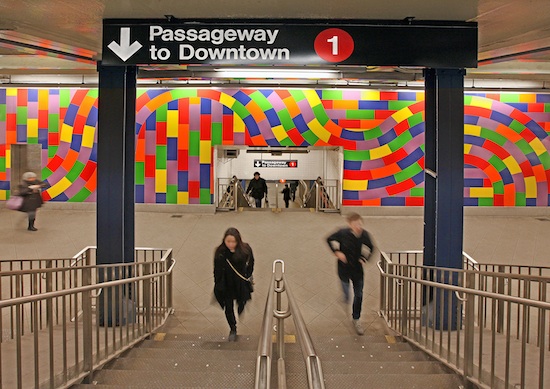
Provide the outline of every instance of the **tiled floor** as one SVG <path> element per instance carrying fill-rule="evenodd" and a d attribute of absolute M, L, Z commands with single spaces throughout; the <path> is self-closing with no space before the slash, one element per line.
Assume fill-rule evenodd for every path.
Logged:
<path fill-rule="evenodd" d="M 332 334 L 337 335 L 353 333 L 348 307 L 341 304 L 341 293 L 336 274 L 336 261 L 327 248 L 324 238 L 338 227 L 346 225 L 344 218 L 338 214 L 326 214 L 292 210 L 275 213 L 265 209 L 211 214 L 175 214 L 156 212 L 137 212 L 136 217 L 136 246 L 173 248 L 177 264 L 175 268 L 174 302 L 176 311 L 170 330 L 185 333 L 226 333 L 228 328 L 222 311 L 212 300 L 213 281 L 212 268 L 214 249 L 221 241 L 225 229 L 232 226 L 240 230 L 244 239 L 252 246 L 256 260 L 255 280 L 256 286 L 252 302 L 248 305 L 238 324 L 240 334 L 257 334 L 260 326 L 272 264 L 275 259 L 284 259 L 286 266 L 286 275 L 311 333 L 315 335 Z M 95 212 L 88 211 L 48 209 L 48 204 L 39 213 L 37 221 L 38 232 L 27 232 L 25 214 L 0 208 L 0 260 L 26 258 L 57 258 L 70 257 L 87 245 L 95 245 Z M 469 216 L 465 217 L 464 250 L 479 262 L 549 265 L 550 240 L 548 234 L 550 218 L 533 216 Z M 422 216 L 364 216 L 365 226 L 375 237 L 381 249 L 387 251 L 422 249 L 423 221 Z M 380 325 L 375 316 L 378 305 L 378 272 L 375 258 L 366 265 L 365 296 L 362 320 L 367 328 Z"/>

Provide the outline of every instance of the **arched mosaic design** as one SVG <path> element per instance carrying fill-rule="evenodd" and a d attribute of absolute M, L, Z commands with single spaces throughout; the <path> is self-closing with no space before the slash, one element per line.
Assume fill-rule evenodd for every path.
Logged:
<path fill-rule="evenodd" d="M 213 146 L 220 145 L 276 146 L 342 146 L 344 150 L 343 203 L 352 206 L 386 205 L 423 206 L 424 132 L 424 96 L 422 92 L 403 91 L 246 89 L 181 89 L 171 90 L 151 89 L 138 91 L 136 119 L 136 203 L 211 204 L 213 200 Z M 550 94 L 466 94 L 465 99 L 465 205 L 484 206 L 547 206 L 549 200 L 550 164 L 548 132 L 550 128 Z M 95 201 L 96 177 L 96 161 L 97 91 L 81 89 L 14 89 L 0 89 L 0 200 L 9 197 L 10 145 L 14 143 L 39 143 L 42 147 L 43 176 L 51 186 L 43 193 L 46 200 L 76 202 Z"/>

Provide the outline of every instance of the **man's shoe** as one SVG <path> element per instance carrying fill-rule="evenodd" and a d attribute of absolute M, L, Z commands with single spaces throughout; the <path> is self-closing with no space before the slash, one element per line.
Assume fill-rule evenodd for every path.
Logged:
<path fill-rule="evenodd" d="M 231 330 L 229 334 L 228 339 L 229 342 L 233 342 L 236 341 L 236 335 L 237 337 L 236 330 Z"/>
<path fill-rule="evenodd" d="M 357 334 L 360 335 L 364 335 L 364 329 L 359 320 L 353 320 L 354 326 Z"/>

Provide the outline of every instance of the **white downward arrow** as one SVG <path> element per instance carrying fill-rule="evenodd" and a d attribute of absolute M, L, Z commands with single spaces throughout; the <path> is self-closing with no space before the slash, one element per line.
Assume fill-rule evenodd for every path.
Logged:
<path fill-rule="evenodd" d="M 121 28 L 120 35 L 120 44 L 114 41 L 111 42 L 108 46 L 112 51 L 124 61 L 125 61 L 138 51 L 142 46 L 137 40 L 130 44 L 130 27 Z"/>

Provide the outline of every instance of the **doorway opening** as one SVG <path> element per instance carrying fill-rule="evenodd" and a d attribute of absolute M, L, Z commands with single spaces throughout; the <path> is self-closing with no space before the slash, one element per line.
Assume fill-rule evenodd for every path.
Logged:
<path fill-rule="evenodd" d="M 343 168 L 343 147 L 264 147 L 228 146 L 219 146 L 214 151 L 214 170 L 216 207 L 218 211 L 241 209 L 257 209 L 255 200 L 249 196 L 247 192 L 256 172 L 260 173 L 260 177 L 266 181 L 267 196 L 263 196 L 260 208 L 281 211 L 293 211 L 308 210 L 338 212 L 341 208 Z M 287 206 L 284 193 L 285 185 L 288 185 L 290 199 Z"/>

